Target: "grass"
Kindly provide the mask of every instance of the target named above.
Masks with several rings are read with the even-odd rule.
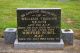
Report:
[[[61,21],[63,22],[61,24],[62,28],[69,28],[76,29],[80,29],[80,2],[79,4],[80,0],[71,1],[67,2],[59,2],[52,0],[0,0],[0,30],[2,30],[8,27],[16,27],[17,23],[16,24],[16,20],[17,22],[16,17],[17,19],[16,14],[16,8],[62,8],[62,17],[61,15],[62,19]],[[67,23],[67,21],[65,22],[66,19],[68,19],[69,17],[70,19],[75,21],[76,22],[71,24]]]

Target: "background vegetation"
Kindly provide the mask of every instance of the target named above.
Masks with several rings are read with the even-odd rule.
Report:
[[[66,1],[62,0],[64,1],[60,0],[62,1],[56,0],[0,0],[0,30],[2,30],[8,27],[16,27],[17,23],[15,22],[17,21],[16,17],[17,19],[16,14],[16,8],[62,8],[62,13],[61,11],[62,14],[61,16],[62,20],[61,18],[62,24],[61,22],[62,28],[69,28],[76,29],[80,29],[80,0],[70,0]]]

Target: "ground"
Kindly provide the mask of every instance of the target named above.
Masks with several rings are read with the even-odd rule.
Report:
[[[2,38],[0,38],[0,53],[80,53],[80,40],[74,39],[73,47],[72,45],[67,45],[63,48],[65,49],[57,49],[59,50],[51,49],[17,49],[13,47],[13,44],[6,44],[4,43],[4,39]]]
[[[62,13],[61,18],[61,28],[66,28],[66,29],[70,28],[74,30],[74,37],[78,39],[80,39],[80,0],[73,0],[66,2],[60,2],[52,0],[0,0],[0,37],[3,37],[4,34],[3,33],[4,29],[10,27],[10,28],[13,27],[17,27],[17,21],[16,8],[62,8],[61,15]],[[4,43],[3,39],[0,39],[0,53],[12,53],[10,52],[15,53],[24,52],[24,53],[28,52],[26,53],[80,53],[79,49],[80,51],[80,42],[79,44],[80,40],[74,40],[74,45],[72,46],[65,47],[64,50],[57,50],[59,51],[51,49],[50,51],[50,49],[48,50],[44,49],[46,50],[40,49],[35,50],[37,49],[15,49],[14,50],[13,45],[9,44],[4,44],[3,41]]]

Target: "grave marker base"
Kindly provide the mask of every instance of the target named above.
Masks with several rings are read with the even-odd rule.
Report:
[[[14,48],[21,48],[34,49],[63,49],[64,47],[64,43],[62,39],[61,38],[60,42],[18,42],[18,39],[16,39],[14,43]]]

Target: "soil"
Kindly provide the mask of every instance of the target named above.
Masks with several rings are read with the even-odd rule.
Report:
[[[13,44],[8,44],[4,43],[4,39],[2,38],[0,38],[0,53],[80,53],[80,40],[74,39],[74,41],[73,45],[65,45],[64,49],[59,50],[55,49],[57,50],[53,49],[17,49],[13,47]]]

